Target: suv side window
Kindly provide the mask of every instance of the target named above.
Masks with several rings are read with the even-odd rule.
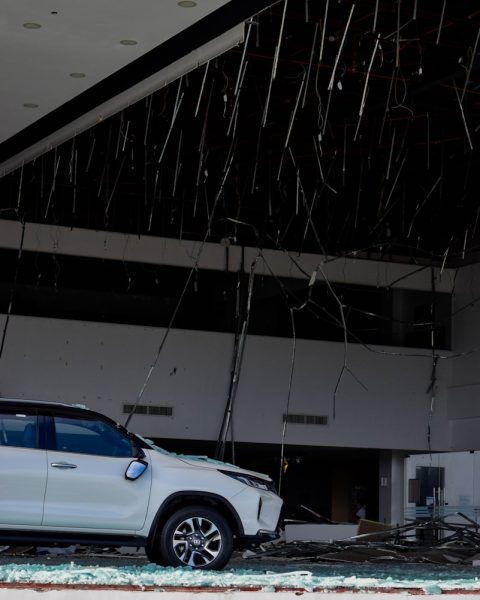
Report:
[[[17,412],[0,412],[0,445],[29,448],[38,448],[37,419],[36,414],[29,414],[20,410]]]
[[[54,416],[56,447],[57,451],[116,457],[130,457],[134,455],[132,441],[110,424],[97,419],[78,417]]]

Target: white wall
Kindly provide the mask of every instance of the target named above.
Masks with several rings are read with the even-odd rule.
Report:
[[[426,391],[430,382],[431,360],[426,352],[424,358],[372,353],[357,344],[348,346],[347,366],[367,389],[363,388],[349,372],[345,372],[338,392],[336,418],[332,420],[333,391],[343,363],[343,344],[298,339],[290,408],[291,413],[329,415],[329,426],[299,425],[289,424],[285,442],[293,444],[378,448],[427,451],[427,429],[430,399]],[[156,328],[13,316],[10,320],[3,355],[0,360],[0,396],[84,403],[124,423],[121,404],[134,402],[155,356],[164,331]],[[217,439],[227,396],[233,347],[233,335],[218,333],[172,330],[141,403],[174,406],[174,417],[143,416],[134,415],[130,428],[150,436],[170,438]],[[238,441],[280,443],[283,413],[286,405],[291,362],[292,341],[287,339],[248,336],[235,409],[235,437]],[[449,365],[441,362],[438,369],[438,392],[432,422],[432,450],[448,449],[446,398],[442,392],[450,380]],[[396,352],[396,348],[385,348],[385,352]]]
[[[354,343],[348,347],[347,367],[337,394],[337,414],[333,421],[333,391],[343,363],[343,343],[298,340],[290,412],[329,416],[329,426],[288,425],[286,443],[378,448],[416,451],[480,448],[480,395],[479,352],[455,359],[442,359],[438,362],[436,392],[431,427],[431,445],[427,441],[430,401],[429,392],[432,362],[427,350],[384,348],[385,354],[372,352]],[[134,402],[154,358],[164,330],[145,327],[33,318],[12,317],[0,366],[0,395],[84,402],[123,421],[121,404]],[[147,435],[216,440],[227,397],[234,337],[228,334],[172,330],[142,402],[174,406],[174,418],[135,416],[131,424]],[[241,441],[280,442],[290,374],[292,343],[289,339],[248,336],[235,409],[235,438]],[[23,250],[192,267],[198,255],[200,243],[26,223]],[[427,291],[431,287],[431,271],[417,266],[359,259],[352,257],[331,259],[311,254],[293,255],[268,249],[258,263],[256,271],[306,279],[321,264],[329,280]],[[436,290],[449,293],[454,288],[456,309],[480,294],[480,268],[468,267],[456,271],[436,269]],[[246,272],[259,251],[255,249],[206,243],[201,254],[199,268],[238,271],[244,250]],[[454,319],[454,352],[480,347],[480,308],[475,306],[459,313]],[[22,232],[19,223],[0,220],[0,247],[18,248]]]

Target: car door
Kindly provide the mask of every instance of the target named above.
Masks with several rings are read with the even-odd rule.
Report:
[[[17,408],[0,408],[0,525],[15,526],[29,526],[41,524],[43,512],[43,505],[47,476],[47,463],[46,450],[39,448],[39,418],[35,409]]]
[[[108,421],[83,415],[52,414],[54,443],[53,449],[47,449],[48,465],[48,479],[45,498],[43,527],[109,531],[133,532],[141,529],[146,519],[151,487],[151,469],[147,469],[136,481],[125,479],[125,471],[134,457],[135,449],[131,440]]]

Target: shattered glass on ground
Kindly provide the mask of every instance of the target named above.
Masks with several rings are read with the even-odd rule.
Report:
[[[270,591],[280,588],[300,589],[311,591],[318,589],[329,590],[340,588],[351,590],[383,590],[394,589],[409,590],[416,589],[428,594],[434,594],[454,590],[480,590],[480,572],[477,567],[453,565],[359,564],[317,564],[283,561],[279,563],[270,563],[234,558],[222,572],[195,571],[189,568],[165,568],[146,563],[143,557],[74,556],[54,556],[24,557],[2,556],[0,567],[0,582],[17,584],[82,585],[134,586],[140,588],[159,588],[174,587],[197,588],[259,589]]]

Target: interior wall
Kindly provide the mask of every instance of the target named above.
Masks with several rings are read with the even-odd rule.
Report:
[[[436,454],[432,455],[428,454],[412,455],[406,461],[405,474],[407,479],[416,479],[416,467],[445,468],[445,502],[451,511],[457,510],[461,511],[468,507],[480,507],[480,452],[457,452]],[[408,489],[406,489],[406,506],[414,507],[414,503],[408,503]]]
[[[328,416],[328,425],[288,424],[285,439],[286,444],[368,448],[382,448],[428,451],[427,429],[430,421],[432,450],[446,450],[448,443],[445,386],[450,379],[448,365],[440,364],[438,370],[438,390],[433,415],[429,418],[430,396],[427,392],[431,375],[430,357],[404,356],[401,349],[387,348],[385,354],[372,352],[361,346],[352,344],[348,347],[344,372],[338,387],[335,419],[333,415],[334,390],[344,362],[344,344],[302,340],[297,340],[289,413]],[[122,404],[134,402],[151,366],[164,333],[163,329],[112,324],[12,316],[9,323],[3,352],[0,362],[0,396],[83,403],[124,423]],[[151,437],[215,440],[218,435],[227,397],[233,349],[233,335],[198,331],[171,330],[141,403],[173,407],[173,417],[134,415],[130,428]],[[290,339],[248,336],[234,411],[234,433],[236,441],[281,443],[283,415],[287,405],[293,345]]]

